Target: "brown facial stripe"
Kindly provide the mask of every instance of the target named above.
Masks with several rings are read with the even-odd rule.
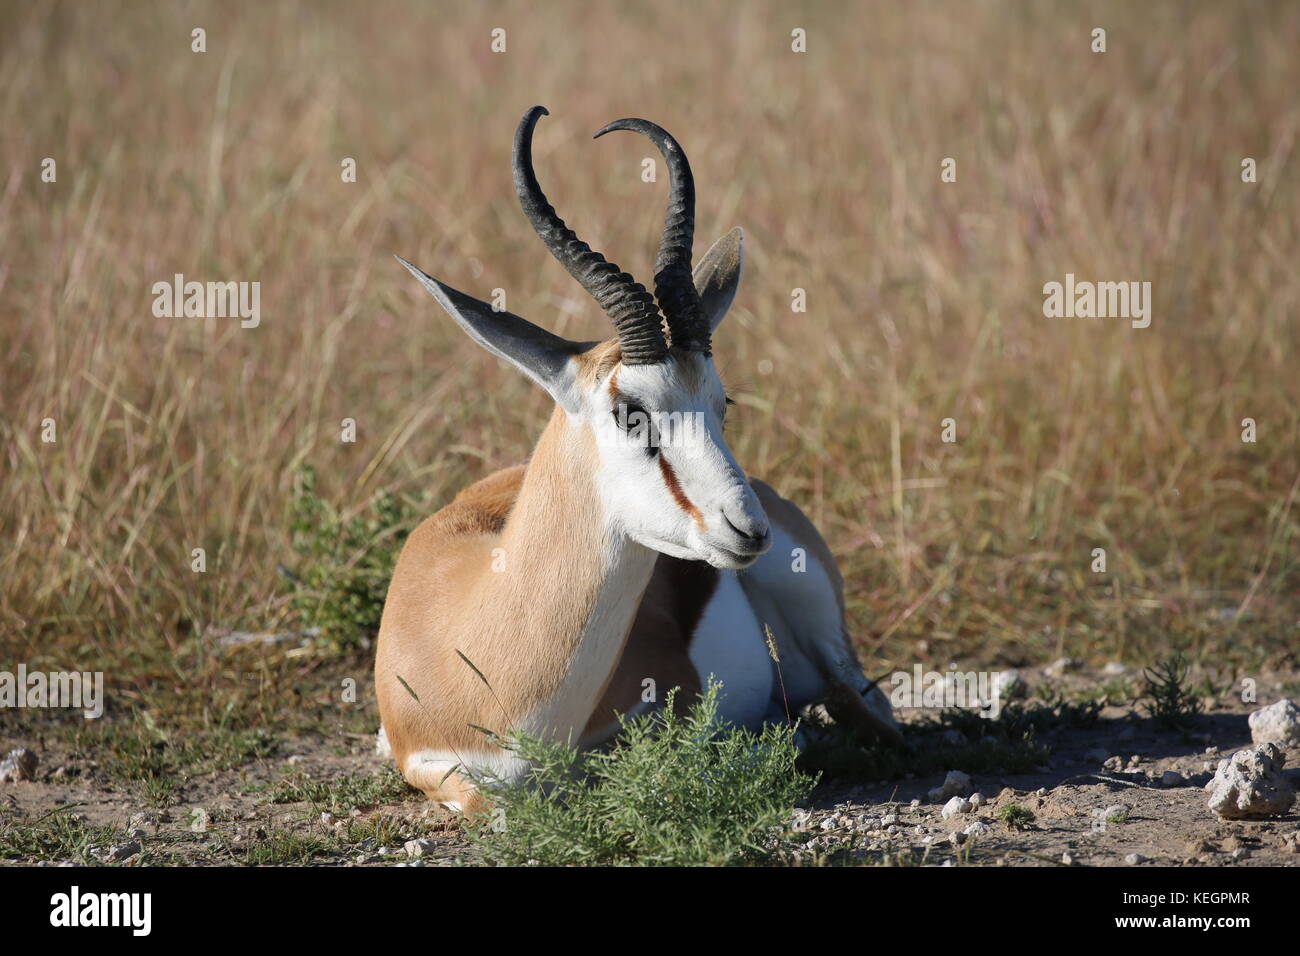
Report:
[[[706,526],[701,513],[685,494],[682,489],[673,469],[661,452],[658,456],[660,470],[666,485],[679,507],[689,515],[701,530],[705,530]]]

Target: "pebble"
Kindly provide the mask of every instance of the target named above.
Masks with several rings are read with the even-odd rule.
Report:
[[[1068,672],[1078,670],[1082,665],[1080,661],[1074,658],[1068,657],[1063,657],[1058,659],[1046,667],[1044,672],[1048,677],[1059,678]]]
[[[92,851],[97,858],[104,862],[112,863],[124,861],[137,854],[142,850],[139,842],[132,841],[124,843],[113,845],[98,851]]]
[[[1137,865],[1145,862],[1147,858],[1141,854],[1137,853],[1129,853],[1124,859],[1126,864],[1133,865]]]
[[[964,814],[971,811],[971,804],[965,799],[958,796],[954,796],[945,804],[941,812],[942,819],[950,819],[960,814]]]
[[[407,856],[413,858],[419,858],[431,853],[436,849],[437,845],[435,841],[427,838],[411,839],[404,844],[403,849]]]
[[[1174,788],[1182,786],[1185,782],[1184,777],[1176,771],[1170,770],[1163,771],[1160,781],[1162,786],[1168,788]]]
[[[964,796],[970,793],[972,789],[972,782],[970,776],[961,770],[954,770],[947,773],[942,787],[945,797]]]

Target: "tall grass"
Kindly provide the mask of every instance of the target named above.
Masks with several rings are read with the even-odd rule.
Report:
[[[697,249],[735,224],[747,230],[747,276],[715,352],[741,403],[730,436],[741,463],[805,506],[843,562],[851,627],[870,671],[918,658],[1031,662],[1062,654],[1144,660],[1173,644],[1197,660],[1251,666],[1293,650],[1300,607],[1297,273],[1300,9],[1288,4],[754,3],[401,5],[371,4],[5,4],[0,10],[0,498],[0,640],[4,660],[109,666],[135,706],[176,688],[210,721],[249,697],[250,685],[209,652],[209,625],[275,628],[292,609],[275,567],[291,554],[289,504],[297,468],[310,463],[346,518],[380,492],[440,503],[487,470],[524,459],[548,412],[545,398],[466,339],[390,257],[397,252],[453,285],[484,296],[505,288],[510,308],[575,339],[607,335],[603,319],[531,233],[512,195],[508,146],[519,115],[537,101],[553,110],[538,134],[538,174],[564,217],[593,244],[648,281],[666,187],[640,181],[643,141],[589,136],[613,117],[642,114],[670,128],[689,152],[699,186]],[[1153,282],[1154,322],[1044,319],[1041,287],[1064,276]],[[261,281],[263,323],[153,317],[151,285],[178,272],[193,280]],[[1107,27],[1109,52],[1091,54],[1089,30]],[[1258,160],[1259,183],[1240,182],[1242,157]],[[489,52],[491,28],[507,28],[508,52]],[[808,30],[808,53],[790,52],[792,28]],[[958,160],[958,182],[940,183],[942,158]],[[358,182],[340,182],[342,158],[357,159]],[[1239,441],[1244,417],[1258,421],[1258,443]],[[45,156],[58,160],[57,184],[39,180]],[[790,312],[793,288],[807,289],[808,313]],[[339,442],[344,417],[358,421],[357,443]],[[207,53],[190,52],[193,27],[207,29]],[[58,444],[41,443],[42,419],[56,419]],[[1107,549],[1107,573],[1089,571],[1095,547]],[[195,547],[207,549],[207,572],[190,571]],[[958,443],[939,440],[947,417],[957,420]]]

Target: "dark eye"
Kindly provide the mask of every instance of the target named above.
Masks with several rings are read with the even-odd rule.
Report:
[[[645,426],[650,420],[648,413],[640,406],[634,403],[621,403],[612,410],[613,418],[620,428],[633,433],[639,428]]]

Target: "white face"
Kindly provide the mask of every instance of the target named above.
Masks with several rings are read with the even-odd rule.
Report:
[[[628,536],[645,546],[674,557],[705,561],[716,568],[744,569],[771,545],[767,516],[722,435],[728,402],[712,359],[699,353],[674,351],[665,363],[654,365],[618,365],[591,388],[583,390],[574,415],[589,424],[595,434],[601,463],[595,481],[608,513]]]

